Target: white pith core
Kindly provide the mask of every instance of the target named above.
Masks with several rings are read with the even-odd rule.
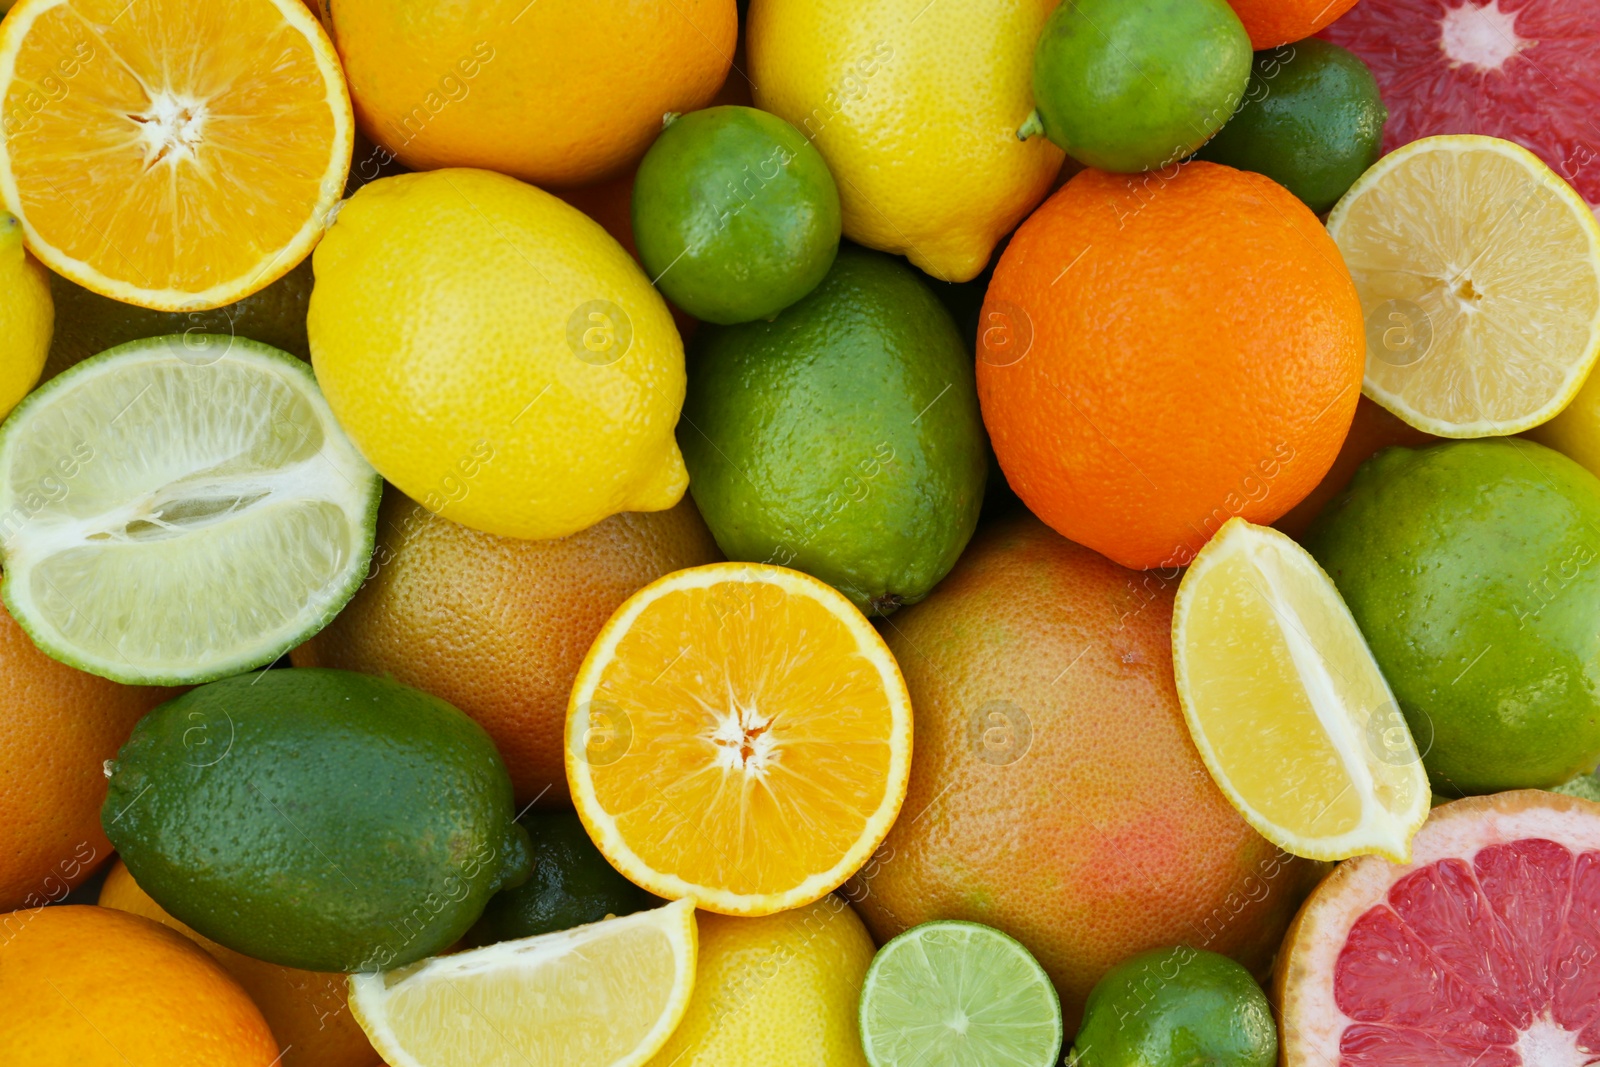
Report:
[[[143,150],[146,169],[164,161],[173,165],[180,161],[196,161],[199,146],[203,143],[207,112],[205,101],[190,97],[181,97],[167,90],[153,92],[150,104],[144,111],[130,114],[129,118],[139,126],[139,141]]]
[[[1513,56],[1538,42],[1520,37],[1515,30],[1516,12],[1501,10],[1498,0],[1481,5],[1469,1],[1460,6],[1449,9],[1440,21],[1440,46],[1453,68],[1470,65],[1484,72],[1497,71]]]
[[[729,710],[715,714],[717,721],[710,737],[716,748],[716,766],[723,771],[740,771],[757,776],[764,775],[768,766],[775,758],[776,740],[769,731],[772,720],[753,707],[746,707],[730,691]]]
[[[1535,1020],[1529,1028],[1521,1033],[1515,1049],[1525,1067],[1583,1067],[1600,1062],[1600,1057],[1583,1052],[1578,1045],[1578,1034],[1562,1027],[1551,1019],[1548,1013]]]

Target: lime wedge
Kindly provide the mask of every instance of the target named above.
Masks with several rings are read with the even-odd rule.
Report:
[[[275,349],[238,337],[189,334],[130,342],[85,361],[33,392],[0,427],[0,547],[5,605],[43,651],[63,662],[119,682],[192,685],[267,664],[324,626],[361,585],[372,552],[381,481],[336,423],[307,364]]]
[[[1050,1067],[1059,1056],[1063,1032],[1059,999],[1044,969],[1018,941],[990,927],[963,921],[933,921],[911,928],[884,945],[870,965],[862,986],[859,1016],[864,1051],[871,1067]]]

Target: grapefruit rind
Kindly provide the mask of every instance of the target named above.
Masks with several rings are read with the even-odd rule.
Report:
[[[1428,817],[1430,793],[1425,769],[1404,721],[1395,713],[1382,722],[1383,750],[1368,741],[1376,714],[1399,709],[1353,618],[1329,577],[1306,551],[1281,532],[1231,518],[1196,557],[1180,583],[1173,614],[1173,662],[1178,695],[1191,736],[1209,772],[1229,802],[1258,833],[1291,854],[1314,860],[1335,860],[1373,852],[1399,863],[1407,860],[1411,839]],[[1253,592],[1267,607],[1294,676],[1279,679],[1281,692],[1298,687],[1323,736],[1309,736],[1307,715],[1292,716],[1289,708],[1243,709],[1213,699],[1220,688],[1225,700],[1244,690],[1229,679],[1204,675],[1217,661],[1206,657],[1201,645],[1209,638],[1236,649],[1252,670],[1270,662],[1261,645],[1237,631],[1221,634],[1204,632],[1207,601],[1225,593],[1216,584],[1230,579],[1223,569],[1240,563]],[[1345,786],[1358,799],[1357,821],[1343,832],[1328,836],[1285,825],[1265,811],[1277,794],[1303,790],[1308,783],[1284,778],[1283,769],[1292,763],[1266,747],[1267,739],[1296,731],[1305,747],[1319,746],[1340,765]],[[1236,741],[1226,758],[1218,749],[1229,720],[1252,714],[1260,715],[1242,753]],[[1247,620],[1222,609],[1220,614],[1242,628]],[[1247,794],[1239,779],[1252,776],[1257,789]],[[1311,633],[1322,636],[1327,647],[1319,647]],[[1328,797],[1324,811],[1341,797]],[[1311,623],[1312,608],[1322,617]]]
[[[644,587],[619,608],[593,643],[578,673],[568,705],[564,756],[569,786],[577,812],[597,847],[622,874],[651,893],[671,899],[690,898],[702,909],[726,915],[754,917],[805,906],[839,887],[868,860],[890,831],[905,797],[909,780],[912,736],[910,698],[899,667],[879,634],[849,600],[832,587],[804,573],[773,565],[727,562],[676,571]],[[591,701],[624,636],[654,603],[667,594],[688,589],[703,590],[726,583],[775,586],[785,595],[806,597],[820,603],[854,638],[857,653],[875,666],[891,716],[889,734],[890,756],[880,801],[866,817],[858,837],[829,869],[812,872],[796,884],[758,893],[742,893],[655,869],[632,847],[596,794],[594,765],[584,757],[586,739],[596,727],[590,716]],[[636,748],[652,743],[635,735],[630,743]]]
[[[1406,876],[1441,860],[1456,858],[1470,861],[1482,847],[1527,839],[1546,839],[1574,851],[1600,850],[1600,804],[1541,790],[1520,790],[1454,801],[1437,807],[1413,840],[1411,860],[1399,865],[1377,856],[1361,856],[1343,863],[1311,893],[1288,930],[1274,968],[1274,1000],[1281,1022],[1281,1062],[1284,1067],[1323,1067],[1341,1062],[1340,1038],[1347,1025],[1355,1023],[1337,1008],[1331,986],[1337,960],[1356,921],[1373,907],[1385,902],[1389,889]]]
[[[687,1011],[696,973],[698,937],[692,902],[680,899],[660,908],[564,930],[429,959],[393,971],[353,974],[348,978],[350,1010],[380,1056],[395,1067],[479,1067],[494,1062],[530,1067],[561,1067],[574,1062],[595,1062],[593,1045],[585,1046],[579,1031],[595,1029],[595,1018],[585,1019],[582,1027],[565,1018],[539,1020],[553,1033],[566,1030],[573,1034],[571,1048],[551,1059],[547,1054],[553,1049],[516,1048],[506,1035],[548,1003],[545,996],[523,996],[515,974],[518,969],[559,968],[564,957],[581,959],[601,941],[661,935],[672,955],[673,979],[659,1013],[633,1047],[605,1062],[605,1067],[639,1067],[667,1042]],[[514,1007],[519,1019],[498,1021],[468,1000],[456,984],[462,980],[495,975],[498,971],[513,988],[513,995],[500,1003]],[[425,994],[435,985],[444,1004],[434,1020],[396,1020],[391,1009],[397,994],[419,990]],[[510,1053],[498,1060],[479,1059],[461,1028],[462,1019],[469,1023],[480,1020],[492,1044]],[[628,1000],[626,986],[641,979],[637,971],[614,974],[597,1002]],[[419,1049],[396,1031],[403,1028],[439,1035],[439,1047]],[[561,982],[558,970],[553,992],[576,1000],[588,994],[571,988],[572,976]],[[614,1022],[607,1020],[606,1030],[615,1030]]]
[[[1515,434],[1549,421],[1573,400],[1600,355],[1600,222],[1582,197],[1534,154],[1509,140],[1479,135],[1451,134],[1418,139],[1384,156],[1357,180],[1329,213],[1327,226],[1356,283],[1369,333],[1363,393],[1412,427],[1444,438],[1472,438]],[[1498,299],[1499,317],[1517,309],[1523,316],[1505,325],[1493,318],[1499,345],[1484,344],[1479,353],[1451,352],[1443,368],[1435,357],[1442,335],[1453,341],[1484,314],[1478,301]],[[1559,300],[1518,289],[1486,285],[1480,294],[1468,273],[1475,267],[1506,277],[1519,269],[1548,281],[1559,266],[1578,275]],[[1459,160],[1477,152],[1511,162],[1525,182],[1520,197],[1490,188],[1485,178],[1475,190]],[[1558,310],[1572,318],[1571,329],[1582,338],[1550,360],[1549,323],[1538,317]],[[1542,209],[1544,215],[1567,226],[1562,246],[1547,233],[1524,233],[1529,216]],[[1456,178],[1459,188],[1422,187],[1401,171],[1431,164],[1434,179]],[[1463,231],[1474,222],[1473,208],[1494,216],[1477,252]],[[1371,231],[1376,219],[1352,219],[1372,197],[1390,212],[1378,224],[1384,232],[1358,233],[1364,223]],[[1393,335],[1397,352],[1381,355],[1372,341],[1375,333],[1386,347]],[[1409,349],[1425,322],[1428,349]],[[1444,243],[1453,236],[1469,247],[1451,250]],[[1514,211],[1520,224],[1513,229],[1504,223]],[[1523,346],[1514,361],[1507,346]],[[1506,409],[1491,414],[1489,404]]]
[[[10,136],[0,136],[0,199],[21,224],[28,249],[52,270],[94,292],[122,302],[161,311],[203,311],[233,303],[273,283],[300,263],[319,241],[335,208],[341,201],[352,159],[355,126],[353,111],[340,60],[324,27],[301,0],[256,0],[276,6],[285,23],[306,40],[327,86],[326,101],[334,128],[329,158],[320,180],[319,198],[296,233],[277,247],[264,250],[254,267],[199,291],[137,285],[111,277],[89,262],[68,255],[37,229],[23,203],[14,168]],[[17,61],[30,29],[41,15],[73,0],[20,0],[0,23],[0,100],[6,99],[17,76]],[[257,204],[243,202],[229,205],[231,212],[247,215],[257,211]],[[103,38],[96,38],[102,46],[109,47]]]

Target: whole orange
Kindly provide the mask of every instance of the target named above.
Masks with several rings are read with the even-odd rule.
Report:
[[[278,1059],[278,1045],[259,1009],[235,980],[216,961],[188,939],[148,919],[110,908],[71,905],[13,912],[0,917],[0,1064],[43,1067],[268,1067]]]
[[[41,906],[61,900],[112,854],[101,824],[101,808],[108,792],[103,763],[115,757],[141,715],[181,690],[119,684],[56,662],[40,651],[0,605],[0,911]]]
[[[1268,524],[1299,502],[1320,480],[1337,455],[1360,395],[1365,352],[1363,319],[1355,289],[1337,248],[1315,216],[1287,190],[1261,175],[1194,161],[1165,171],[1123,176],[1085,169],[1045,202],[1015,233],[987,290],[980,327],[977,380],[985,425],[1009,484],[1034,513],[1059,532],[1131,568],[1184,565],[1230,516]]]
[[[736,0],[476,0],[472,3],[396,3],[392,0],[338,0],[330,5],[334,40],[343,62],[357,118],[364,132],[411,168],[472,167],[498,171],[541,186],[578,185],[614,174],[640,158],[661,129],[665,113],[700,109],[717,93],[730,67],[737,36]]]
[[[662,512],[618,514],[565,539],[522,541],[479,532],[434,515],[390,488],[380,509],[373,575],[333,623],[291,654],[295,666],[322,666],[387,675],[446,700],[479,722],[493,738],[509,770],[519,805],[569,806],[570,800],[562,757],[568,696],[586,652],[611,614],[633,593],[668,572],[721,559],[715,543],[690,499]]]
[[[124,911],[150,919],[189,938],[217,960],[247,992],[261,1012],[282,1049],[281,1067],[375,1067],[382,1062],[348,1008],[346,975],[306,971],[253,959],[210,940],[172,917],[140,888],[120,858],[109,871],[98,897],[99,906]]]
[[[1254,50],[1270,49],[1307,38],[1333,22],[1356,4],[1357,0],[1228,0],[1247,30]]]
[[[1022,942],[1046,968],[1057,988],[1070,1034],[1092,986],[1111,966],[1143,950],[1182,943],[1231,955],[1262,975],[1316,868],[1280,852],[1249,827],[1215,787],[1189,737],[1175,691],[1169,633],[1176,582],[1128,570],[1056,535],[1031,516],[1019,514],[981,530],[955,568],[925,600],[887,619],[886,638],[903,671],[915,710],[911,781],[899,819],[881,848],[850,885],[848,895],[879,941],[934,918],[992,924]]]

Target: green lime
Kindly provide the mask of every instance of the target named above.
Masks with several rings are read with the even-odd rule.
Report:
[[[793,567],[831,583],[868,613],[885,614],[920,599],[949,571],[972,534],[983,499],[986,456],[971,359],[948,313],[903,261],[846,245],[823,283],[772,321],[701,329],[690,354],[688,389],[678,433],[695,502],[727,558]]]
[[[170,334],[209,334],[245,337],[309,360],[306,319],[313,282],[312,262],[309,256],[280,279],[233,304],[205,311],[165,312],[142,308],[102,296],[51,272],[51,293],[59,313],[43,376],[45,380],[98,353],[135,340]]]
[[[1600,479],[1556,451],[1517,438],[1450,442],[1423,449],[1388,448],[1360,468],[1345,493],[1329,504],[1308,534],[1306,546],[1335,581],[1400,704],[1438,792],[1454,795],[1556,785],[1600,763]]]
[[[1251,68],[1250,38],[1226,0],[1073,0],[1057,7],[1046,22],[1035,51],[1033,85],[1037,119],[1048,138],[1085,165],[1115,172],[1134,172],[1176,164],[1202,145],[1230,118],[1245,91]],[[1037,129],[1032,119],[1020,132],[1027,135]]]
[[[632,195],[633,232],[640,259],[657,286],[674,304],[700,320],[726,324],[769,318],[813,290],[826,274],[839,247],[842,213],[835,183],[820,153],[800,131],[774,114],[731,104],[680,115],[660,134],[639,165]]]
[[[1237,962],[1213,952],[1179,946],[1144,952],[1114,967],[1092,988],[1068,1064],[1082,1067],[1273,1067],[1279,1058],[1276,1028],[1267,998],[1248,971]]]
[[[1045,971],[1021,943],[989,926],[965,921],[932,921],[910,928],[884,945],[874,957],[861,986],[859,1020],[863,1048],[870,1067],[1053,1067],[1064,1039],[1059,999]]]
[[[71,665],[128,684],[186,684],[207,681],[269,663],[316,632],[339,611],[365,579],[373,547],[381,481],[335,421],[308,363],[242,337],[181,333],[129,343],[78,364],[32,392],[0,426],[0,545],[5,605],[43,651]]]
[[[575,811],[529,812],[517,820],[527,832],[531,843],[532,873],[524,884],[504,890],[490,900],[480,919],[467,935],[468,945],[479,946],[563,930],[662,905],[662,901],[629,881],[614,869],[590,839]]]
[[[308,668],[261,671],[201,686],[160,706],[142,719],[112,765],[102,825],[140,887],[170,913],[212,940],[249,956],[290,967],[336,972],[387,969],[442,952],[470,927],[494,892],[525,877],[530,865],[526,833],[515,823],[509,775],[486,732],[443,700],[387,679],[342,671]]]
[[[1327,212],[1362,173],[1379,158],[1387,111],[1381,100],[1376,80],[1360,58],[1335,44],[1312,38],[1257,53],[1243,103],[1221,131],[1197,153],[1200,158],[1263,174],[1285,186],[1317,214]]]

